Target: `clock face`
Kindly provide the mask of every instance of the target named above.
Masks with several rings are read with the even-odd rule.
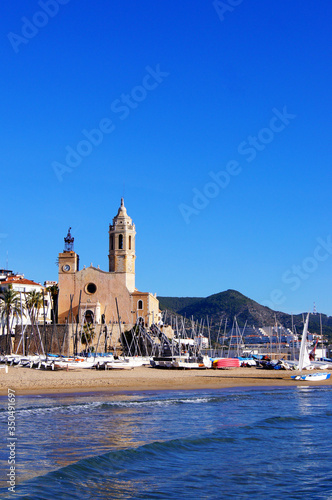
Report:
[[[67,264],[63,266],[62,269],[63,271],[68,272],[70,270],[70,266]]]

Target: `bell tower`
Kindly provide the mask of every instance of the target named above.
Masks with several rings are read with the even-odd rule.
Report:
[[[135,252],[135,234],[136,236],[135,226],[128,215],[125,207],[123,198],[121,198],[121,204],[117,214],[113,219],[113,223],[109,227],[109,272],[116,273],[123,273],[125,277],[125,282],[128,289],[131,293],[135,291],[135,261],[136,257]]]
[[[60,274],[67,273],[71,274],[77,272],[79,269],[79,257],[74,251],[74,238],[71,234],[71,228],[69,228],[67,235],[64,239],[65,247],[63,252],[59,254],[58,260],[59,262],[59,277],[60,279]]]

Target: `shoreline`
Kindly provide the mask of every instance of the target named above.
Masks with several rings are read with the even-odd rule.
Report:
[[[297,374],[297,371],[266,370],[254,368],[239,368],[223,370],[182,370],[156,369],[148,366],[136,367],[132,370],[92,370],[86,369],[68,371],[49,371],[9,366],[8,373],[3,370],[0,371],[0,396],[8,395],[8,388],[15,390],[18,395],[28,395],[62,393],[92,392],[99,391],[122,392],[173,390],[218,389],[238,387],[256,387],[308,385],[308,381],[295,381],[291,379],[291,375]],[[332,378],[321,382],[309,382],[310,385],[332,385]]]

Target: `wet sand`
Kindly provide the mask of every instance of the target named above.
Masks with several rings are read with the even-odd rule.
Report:
[[[103,390],[113,392],[152,390],[182,390],[205,389],[257,386],[284,386],[297,384],[302,385],[332,385],[332,378],[325,381],[317,382],[294,381],[290,377],[298,373],[294,371],[285,371],[265,370],[254,368],[242,368],[222,370],[178,370],[156,369],[147,366],[135,368],[131,370],[106,370],[108,371],[86,369],[66,371],[48,371],[17,367],[8,367],[8,374],[4,369],[0,369],[0,395],[6,395],[9,388],[15,390],[17,394],[34,394],[80,392],[98,391]]]

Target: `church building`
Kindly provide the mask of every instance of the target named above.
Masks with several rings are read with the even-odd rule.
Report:
[[[148,292],[139,292],[135,286],[135,239],[136,233],[134,224],[128,215],[122,198],[120,207],[117,214],[113,219],[113,223],[109,225],[109,271],[104,271],[91,265],[79,270],[79,257],[74,251],[73,245],[74,239],[71,235],[70,228],[65,239],[65,250],[59,254],[59,275],[58,322],[62,323],[79,321],[81,323],[85,321],[96,324],[118,322],[118,311],[121,318],[121,323],[126,323],[126,328],[130,328],[137,320],[146,326],[151,326],[152,322],[157,324],[160,318],[159,302],[156,296]]]

